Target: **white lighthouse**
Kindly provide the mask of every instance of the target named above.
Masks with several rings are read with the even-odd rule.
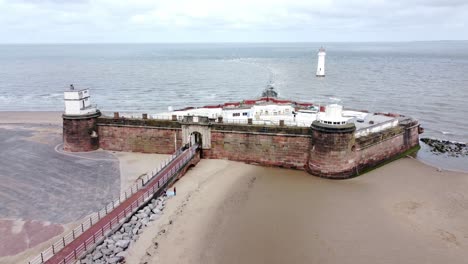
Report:
[[[322,46],[319,50],[318,55],[318,60],[316,76],[319,77],[325,77],[325,59],[326,53],[324,48]]]

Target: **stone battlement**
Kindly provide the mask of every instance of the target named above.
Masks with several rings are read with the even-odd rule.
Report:
[[[181,119],[174,116],[168,119],[148,119],[145,114],[140,118],[125,118],[116,113],[114,117],[98,116],[88,119],[71,122],[64,117],[64,139],[68,144],[70,151],[89,151],[89,145],[79,141],[73,146],[68,139],[77,135],[89,134],[90,127],[97,131],[93,146],[108,150],[169,154],[191,141],[196,140],[202,147],[202,158],[226,159],[254,164],[305,170],[314,175],[327,178],[340,179],[353,177],[384,162],[388,161],[409,150],[419,146],[419,126],[418,121],[408,118],[399,122],[398,126],[374,133],[370,133],[356,138],[355,134],[356,128],[354,123],[337,126],[315,122],[309,127],[274,125],[262,125],[250,123],[223,123],[221,119],[213,119],[200,116],[185,116]],[[82,129],[82,133],[70,133]],[[76,124],[82,121],[82,126]]]

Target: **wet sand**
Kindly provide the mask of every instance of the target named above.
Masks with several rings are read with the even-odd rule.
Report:
[[[177,183],[177,196],[168,201],[164,216],[147,229],[130,249],[127,262],[134,263],[373,263],[465,263],[468,258],[468,186],[468,174],[445,171],[441,172],[414,159],[404,158],[362,176],[350,180],[336,181],[313,177],[303,172],[272,168],[266,168],[222,160],[203,160]]]
[[[160,160],[168,155],[121,153],[112,153],[100,150],[88,153],[65,153],[60,149],[62,141],[61,112],[0,112],[0,181],[0,263],[19,263],[26,262],[70,230],[80,223],[82,218],[97,210],[117,196],[122,189],[130,186],[138,176],[156,166]]]
[[[54,111],[30,111],[32,112],[24,111],[0,111],[0,123],[21,124],[47,124],[62,125],[62,112]]]
[[[52,242],[60,239],[61,235],[70,232],[79,223],[75,222],[63,225],[34,220],[8,219],[0,219],[0,230],[2,237],[0,241],[0,250],[3,254],[7,251],[8,255],[1,257],[0,260],[0,264],[22,263],[26,263],[38,255],[46,248],[50,246]]]

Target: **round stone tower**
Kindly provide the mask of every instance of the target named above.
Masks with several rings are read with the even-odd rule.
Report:
[[[352,177],[356,175],[355,168],[355,138],[354,133],[356,128],[354,123],[348,123],[341,113],[342,106],[334,104],[326,107],[325,113],[320,113],[317,121],[313,122],[311,128],[312,137],[309,159],[306,168],[311,174],[326,178],[337,179],[343,179]]]
[[[64,145],[63,147],[65,151],[76,152],[82,152],[95,150],[99,148],[99,143],[96,122],[97,124],[97,119],[101,114],[95,105],[91,105],[90,100],[89,89],[76,90],[71,84],[70,89],[64,92],[65,106],[65,112],[63,115],[63,137]]]

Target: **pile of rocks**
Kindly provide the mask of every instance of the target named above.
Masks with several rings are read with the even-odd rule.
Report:
[[[421,141],[428,145],[430,148],[432,153],[437,154],[445,154],[452,157],[459,157],[468,156],[468,145],[464,143],[448,141],[446,140],[442,140],[427,138],[422,138]]]
[[[132,242],[136,241],[143,230],[150,222],[158,219],[165,207],[166,198],[162,196],[156,199],[152,199],[148,205],[138,211],[132,216],[130,220],[123,224],[120,229],[106,239],[99,245],[92,252],[82,259],[80,263],[87,264],[112,264],[125,262],[125,251]]]

